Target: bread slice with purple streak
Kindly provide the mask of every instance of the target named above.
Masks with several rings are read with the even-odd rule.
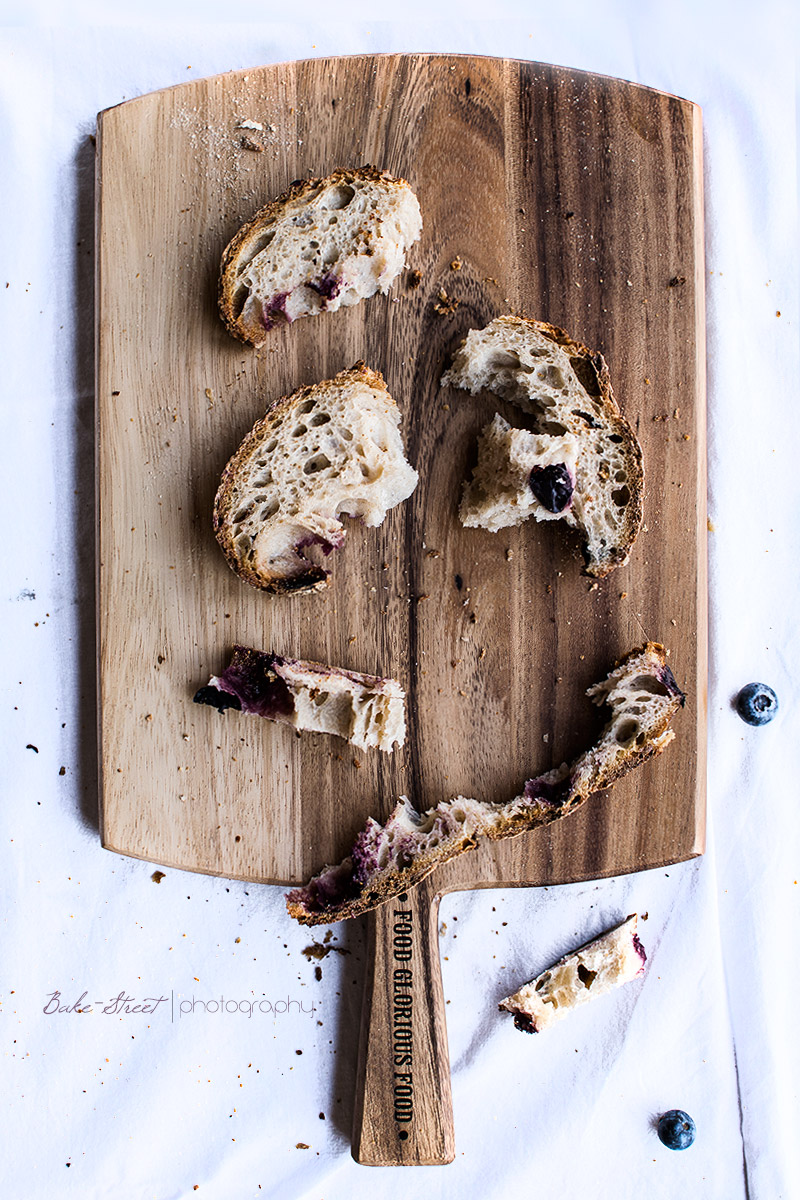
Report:
[[[643,975],[647,956],[637,933],[638,914],[632,914],[622,923],[567,955],[500,1003],[499,1009],[513,1014],[515,1028],[527,1033],[537,1033],[558,1022],[575,1009]]]
[[[328,733],[343,738],[363,749],[375,747],[389,753],[406,739],[405,692],[396,680],[363,674],[314,662],[293,659],[236,645],[229,666],[194,695],[195,702],[216,707],[220,713],[233,709],[290,725],[297,730]]]
[[[250,431],[227,464],[215,498],[213,520],[215,534],[231,568],[248,584],[276,595],[321,590],[330,584],[330,572],[302,555],[307,546],[320,545],[326,555],[343,545],[346,533],[341,515],[360,518],[367,527],[380,526],[389,509],[408,498],[417,485],[418,475],[405,458],[400,428],[401,414],[381,375],[359,361],[352,368],[276,401]]]
[[[404,267],[406,251],[420,237],[422,222],[418,200],[407,182],[369,165],[355,169],[337,170],[326,177],[294,181],[284,193],[265,206],[236,234],[223,253],[219,290],[219,305],[222,318],[231,335],[258,348],[264,344],[274,330],[282,330],[299,318],[337,310],[380,292],[386,293]]]
[[[419,882],[440,865],[475,847],[480,839],[501,840],[561,819],[574,811],[590,797],[667,747],[675,735],[669,724],[686,699],[666,662],[667,652],[659,643],[649,642],[623,659],[607,678],[589,688],[587,694],[595,704],[611,708],[610,720],[595,744],[572,762],[527,780],[519,796],[499,804],[458,796],[420,814],[403,796],[384,825],[371,818],[357,838],[349,856],[340,864],[327,866],[306,885],[287,894],[287,909],[302,924],[323,924],[355,916],[379,906]]]

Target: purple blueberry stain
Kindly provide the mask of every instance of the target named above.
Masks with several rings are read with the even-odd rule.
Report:
[[[644,948],[637,934],[634,932],[632,940],[633,947],[640,959],[643,967],[647,960],[647,956]]]
[[[514,1015],[514,1024],[515,1028],[522,1032],[533,1034],[538,1032],[534,1019],[529,1014],[517,1011]]]
[[[294,545],[295,549],[298,553],[302,550],[313,545],[317,545],[321,547],[326,557],[333,551],[341,547],[345,538],[345,532],[342,528],[341,536],[334,541],[326,539],[319,535],[315,534],[310,534]]]
[[[285,682],[273,668],[284,661],[278,656],[265,652],[250,649],[236,645],[229,666],[216,678],[216,684],[200,689],[194,698],[197,703],[213,704],[222,713],[228,708],[237,708],[244,712],[274,719],[291,715],[294,709],[294,702],[290,691]],[[215,690],[219,697],[212,700],[211,695]]]
[[[338,908],[348,900],[358,895],[360,888],[355,884],[352,859],[348,858],[341,864],[327,868],[303,888],[295,889],[288,894],[288,898],[291,902],[301,904],[308,913],[317,913]]]
[[[686,696],[678,685],[672,672],[669,666],[665,664],[658,670],[658,677],[667,689],[670,694],[680,699],[680,703],[682,707],[685,705]]]
[[[561,463],[543,467],[533,466],[529,479],[529,486],[535,497],[546,510],[555,514],[563,512],[570,504],[574,489],[574,481],[565,464]]]
[[[376,851],[371,839],[369,829],[360,832],[355,841],[352,852],[353,868],[352,873],[353,881],[362,887],[378,869],[378,861]]]
[[[292,323],[292,319],[286,311],[286,302],[290,294],[288,291],[274,295],[267,304],[266,308],[262,310],[262,321],[266,330],[269,331],[273,329],[280,319],[288,323]]]
[[[212,685],[207,685],[196,692],[192,700],[196,703],[208,705],[217,709],[221,714],[230,708],[241,711],[242,706],[239,697]]]
[[[572,785],[571,777],[567,775],[563,780],[553,782],[547,781],[543,776],[528,780],[524,785],[523,794],[526,800],[542,802],[549,807],[561,808],[570,796]]]
[[[330,274],[325,274],[317,280],[307,285],[323,299],[324,303],[323,307],[326,307],[329,302],[337,297],[341,290],[343,282],[342,279]]]

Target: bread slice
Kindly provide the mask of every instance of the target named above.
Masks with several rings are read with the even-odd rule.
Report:
[[[350,855],[341,864],[326,867],[306,885],[287,894],[288,913],[305,925],[327,923],[358,915],[381,904],[419,882],[441,864],[474,847],[482,836],[494,841],[519,834],[568,815],[594,793],[606,787],[666,747],[675,736],[668,724],[685,699],[666,661],[666,651],[660,644],[650,642],[630,654],[602,681],[586,692],[596,704],[611,707],[611,718],[595,745],[571,762],[527,781],[520,795],[505,803],[495,804],[460,796],[419,814],[403,796],[383,827],[371,817],[357,838]]]
[[[290,659],[282,656],[237,645],[227,668],[196,693],[194,702],[215,706],[221,713],[231,708],[287,724],[299,730],[329,733],[344,738],[362,749],[376,747],[391,754],[395,744],[402,745],[405,740],[405,692],[395,679],[367,675],[310,661]]]
[[[302,557],[301,549],[315,543],[327,553],[343,544],[346,534],[339,515],[359,516],[367,526],[380,526],[388,510],[411,495],[419,478],[405,458],[399,429],[400,413],[380,374],[358,362],[350,370],[277,401],[252,429],[225,468],[214,504],[214,531],[232,569],[252,586],[274,593],[313,591],[329,585],[330,572]]]
[[[641,523],[644,478],[640,445],[614,400],[605,360],[554,326],[522,317],[500,316],[483,329],[470,331],[441,382],[476,393],[488,388],[536,418],[536,435],[512,429],[501,417],[485,428],[480,440],[478,462],[472,479],[466,486],[459,514],[464,524],[493,530],[520,523],[532,514],[537,520],[560,518],[583,534],[586,575],[601,577],[627,562]]]
[[[625,921],[561,959],[551,967],[500,1003],[499,1009],[514,1014],[514,1026],[523,1032],[532,1033],[540,1032],[561,1020],[576,1008],[642,975],[646,961],[646,953],[637,935],[638,917],[633,913]]]
[[[372,166],[351,170],[338,170],[326,177],[294,182],[287,191],[260,210],[236,235],[223,253],[219,291],[220,314],[229,331],[237,338],[258,347],[264,344],[270,331],[300,318],[351,305],[380,291],[386,293],[405,265],[405,252],[420,236],[422,225],[419,203],[408,183]]]

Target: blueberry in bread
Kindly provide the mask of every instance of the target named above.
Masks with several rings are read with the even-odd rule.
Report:
[[[560,519],[582,533],[586,575],[601,577],[627,562],[642,521],[643,471],[640,445],[614,399],[605,360],[552,325],[521,317],[500,316],[483,329],[470,331],[441,382],[475,393],[487,388],[535,417],[536,432],[513,428],[498,415],[484,430],[479,440],[478,460],[473,477],[465,486],[459,514],[463,525],[495,531],[533,516],[538,520]]]
[[[298,319],[351,305],[380,291],[386,293],[404,267],[406,251],[420,236],[422,225],[419,204],[407,181],[366,165],[358,169],[338,170],[326,177],[295,181],[286,192],[265,206],[236,234],[223,253],[219,290],[219,307],[222,318],[232,336],[258,347],[264,344],[270,331]]]
[[[251,585],[272,593],[315,591],[329,585],[329,571],[303,558],[302,549],[316,543],[326,554],[344,544],[345,530],[339,516],[360,517],[367,526],[380,526],[388,510],[411,495],[418,481],[417,473],[406,461],[399,429],[400,413],[380,374],[358,362],[349,370],[277,401],[252,429],[225,468],[214,504],[214,532],[232,569]]]
[[[195,702],[214,706],[222,713],[231,708],[289,725],[298,730],[322,732],[339,736],[364,749],[376,747],[389,753],[405,740],[405,692],[395,679],[367,675],[314,662],[293,659],[236,645],[229,666],[194,695]]]
[[[576,1008],[642,975],[647,956],[637,934],[638,916],[632,913],[624,922],[566,956],[500,1003],[499,1009],[514,1014],[514,1026],[523,1032],[537,1033],[556,1023]]]
[[[327,866],[305,886],[287,894],[288,913],[304,924],[321,924],[355,916],[382,904],[422,880],[439,865],[474,847],[482,836],[494,841],[519,834],[567,816],[597,791],[607,787],[652,756],[659,753],[675,738],[669,722],[686,700],[666,662],[666,651],[660,644],[651,642],[631,653],[604,679],[586,692],[595,704],[611,708],[611,717],[595,745],[573,761],[526,781],[520,795],[507,802],[496,804],[458,796],[420,814],[403,796],[384,825],[371,818],[356,840],[350,855],[340,864]]]

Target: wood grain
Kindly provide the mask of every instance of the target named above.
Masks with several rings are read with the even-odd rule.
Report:
[[[365,981],[352,1143],[353,1158],[365,1165],[442,1165],[454,1160],[455,1148],[448,1055],[438,940],[438,900],[435,881],[430,878],[371,915],[366,948],[367,970]]]
[[[97,429],[100,729],[103,845],[163,865],[262,882],[297,883],[344,855],[368,816],[384,819],[401,793],[423,809],[460,792],[499,802],[519,793],[522,782],[586,748],[603,722],[583,694],[620,657],[649,638],[663,642],[688,701],[668,751],[561,823],[481,849],[443,868],[415,904],[456,888],[569,882],[655,866],[701,853],[704,838],[706,665],[706,516],[701,128],[699,108],[685,100],[621,81],[533,63],[447,55],[392,55],[317,60],[250,69],[151,94],[100,114],[98,125]],[[496,535],[460,527],[455,511],[478,431],[497,410],[521,426],[527,418],[494,398],[439,389],[439,378],[464,333],[509,310],[548,320],[606,356],[616,396],[642,442],[646,473],[645,526],[628,566],[595,584],[581,575],[577,537],[560,528],[532,523]],[[407,455],[421,475],[419,489],[375,531],[350,522],[345,547],[332,557],[333,585],[324,595],[271,598],[244,585],[229,570],[210,530],[213,498],[224,463],[272,399],[349,367],[360,358],[383,373],[402,410]],[[423,274],[417,290],[402,276],[390,295],[282,330],[258,353],[229,338],[214,309],[221,250],[242,222],[295,179],[369,161],[406,177],[419,195],[425,228],[408,264]],[[235,642],[399,679],[408,691],[409,740],[395,755],[355,752],[346,743],[192,705],[194,690],[223,666]],[[444,1118],[430,1136],[414,1137],[388,1161],[443,1161],[449,1145]],[[429,1030],[429,1079],[442,1079],[441,1038]],[[381,1162],[387,1139],[357,1134],[357,1147]],[[385,973],[367,984],[375,1006],[388,1004]],[[441,1018],[435,973],[427,975],[432,1025]],[[377,948],[386,935],[386,914],[371,918]],[[442,290],[459,303],[450,315],[436,312]],[[376,1027],[371,1062],[387,1053]]]

